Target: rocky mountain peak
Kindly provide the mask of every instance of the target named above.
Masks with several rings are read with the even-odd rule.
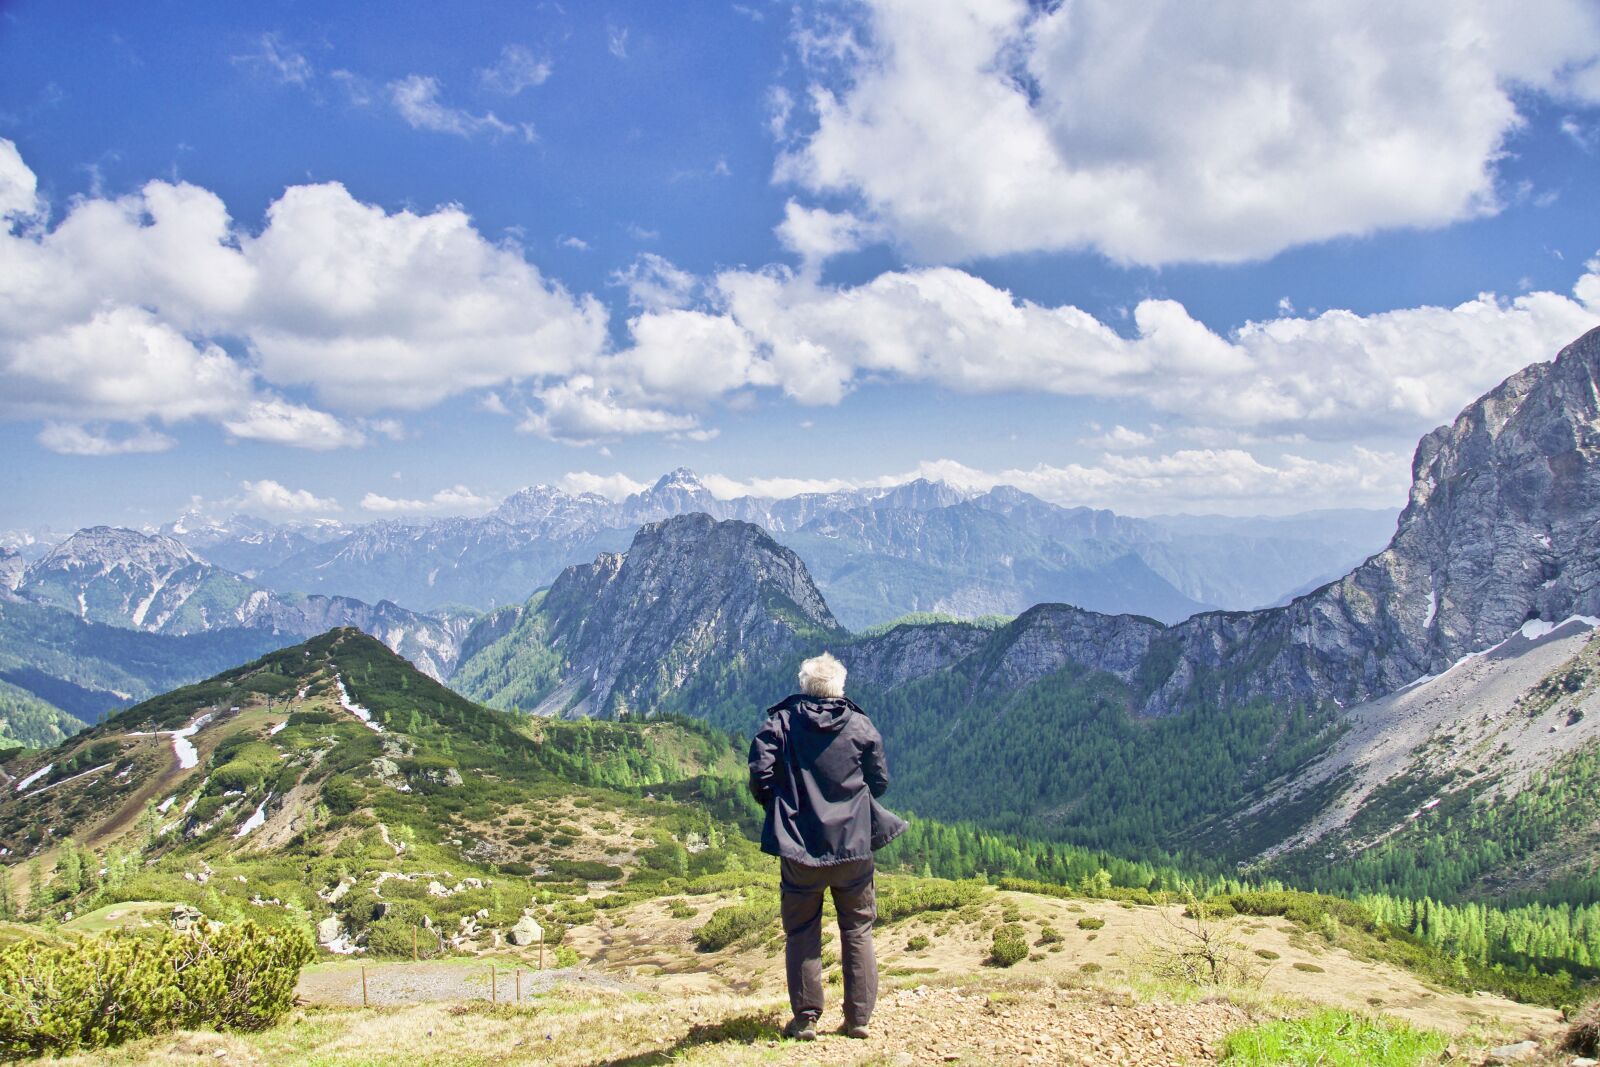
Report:
[[[622,709],[652,707],[697,677],[727,668],[772,665],[811,635],[843,633],[799,558],[754,524],[694,513],[650,523],[640,528],[626,554],[603,553],[591,564],[568,568],[550,589],[540,609],[547,619],[551,645],[564,655],[573,684],[546,701],[548,711],[581,709],[597,714],[621,713]]]
[[[106,526],[97,526],[79,530],[60,544],[34,565],[32,571],[97,569],[103,571],[119,567],[135,567],[146,571],[169,570],[204,562],[178,540],[164,534],[146,534],[130,529]]]

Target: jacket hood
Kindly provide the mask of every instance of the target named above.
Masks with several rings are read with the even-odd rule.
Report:
[[[859,709],[846,698],[823,698],[803,696],[794,696],[787,702],[793,710],[801,715],[813,729],[830,732],[838,732]]]

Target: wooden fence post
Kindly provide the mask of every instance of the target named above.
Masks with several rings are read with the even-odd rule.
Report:
[[[367,978],[365,965],[361,966],[361,980],[363,1008],[368,1008],[368,997]]]
[[[414,924],[412,939],[413,961],[417,962],[419,958],[418,949],[418,929]]]
[[[491,963],[489,968],[490,972],[490,980],[491,1002],[493,1004],[497,1003],[497,983],[495,969],[494,965]]]
[[[515,990],[516,1002],[519,1006],[522,1001],[522,996],[521,975],[520,968],[515,969]]]

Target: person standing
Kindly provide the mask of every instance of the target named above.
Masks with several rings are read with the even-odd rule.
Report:
[[[866,714],[843,695],[847,668],[827,652],[803,662],[798,673],[800,691],[770,708],[749,749],[749,786],[765,813],[761,849],[780,858],[781,919],[786,938],[786,973],[793,1018],[784,1031],[790,1038],[813,1040],[823,1008],[821,927],[824,893],[831,891],[838,915],[844,992],[844,1033],[865,1040],[876,999],[878,979],[872,934],[876,913],[874,852],[907,828],[905,822],[876,802],[888,789],[889,775],[880,734]]]

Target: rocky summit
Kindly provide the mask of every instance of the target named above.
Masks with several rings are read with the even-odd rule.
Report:
[[[797,556],[754,525],[734,520],[719,522],[703,514],[689,514],[641,527],[626,555],[604,554],[590,564],[567,569],[551,588],[539,608],[547,621],[549,645],[565,658],[570,681],[563,691],[543,702],[573,701],[575,685],[583,692],[568,709],[615,713],[622,708],[648,709],[698,676],[752,671],[783,662],[810,637],[844,634]]]

